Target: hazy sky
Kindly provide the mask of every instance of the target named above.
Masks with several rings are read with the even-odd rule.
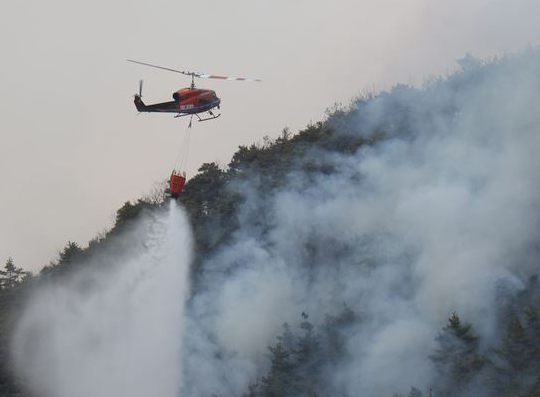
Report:
[[[145,79],[144,99],[147,103],[169,100],[173,91],[190,84],[187,77],[124,62],[129,58],[171,67],[211,73],[262,78],[262,84],[200,80],[199,87],[215,89],[222,100],[222,118],[211,122],[195,124],[192,133],[188,177],[194,175],[200,163],[214,161],[225,166],[238,145],[261,141],[264,135],[277,136],[285,125],[293,131],[322,118],[326,109],[336,102],[345,102],[364,90],[381,90],[397,82],[419,84],[429,75],[444,74],[458,68],[454,61],[468,52],[483,58],[540,44],[540,3],[536,0],[459,0],[445,1],[411,0],[272,0],[213,0],[95,1],[51,0],[46,2],[22,0],[5,4],[0,15],[1,68],[0,129],[0,261],[12,256],[18,266],[36,271],[52,259],[68,240],[83,244],[111,225],[116,210],[126,201],[135,199],[148,192],[154,183],[167,177],[173,167],[187,123],[185,119],[174,119],[172,115],[148,114],[137,115],[132,100],[140,78]]]

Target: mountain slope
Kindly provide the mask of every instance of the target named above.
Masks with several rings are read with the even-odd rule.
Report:
[[[538,254],[540,188],[538,181],[540,138],[540,50],[534,49],[485,63],[469,58],[462,70],[446,78],[435,79],[420,89],[400,84],[388,92],[354,100],[348,108],[335,108],[326,119],[292,135],[285,129],[278,139],[238,149],[227,169],[205,163],[178,199],[190,218],[196,242],[191,274],[194,285],[186,310],[186,332],[182,342],[183,384],[181,394],[194,397],[219,396],[365,395],[386,396],[401,392],[417,397],[431,387],[438,396],[539,394],[539,319]],[[69,243],[57,262],[43,269],[37,280],[22,286],[19,300],[41,283],[59,282],[90,266],[105,277],[108,271],[105,258],[126,256],[132,248],[123,238],[144,214],[167,210],[156,197],[126,204],[118,211],[115,227],[84,249]]]

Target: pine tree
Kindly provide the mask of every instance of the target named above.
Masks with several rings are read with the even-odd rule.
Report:
[[[503,335],[500,347],[494,351],[499,360],[494,369],[495,378],[492,387],[495,391],[495,395],[514,395],[521,394],[538,383],[538,363],[537,365],[538,352],[534,338],[514,313],[507,325],[505,334]],[[524,324],[534,327],[535,320],[529,316],[529,321]],[[530,316],[533,312],[528,312]]]
[[[295,358],[294,381],[295,395],[314,396],[320,388],[320,371],[323,360],[323,356],[319,340],[319,336],[315,334],[314,327],[308,319],[308,313],[302,312],[302,320],[300,327],[304,332],[302,336],[298,338],[294,352]]]
[[[297,344],[297,348],[295,352],[297,361],[299,365],[306,366],[313,366],[316,354],[318,353],[320,345],[319,344],[319,340],[317,334],[315,336],[314,327],[308,320],[309,315],[304,312],[302,314],[303,320],[300,326],[301,329],[304,330],[304,334],[299,340]]]
[[[283,331],[282,335],[277,337],[278,341],[280,341],[285,349],[288,351],[292,351],[294,348],[296,342],[294,334],[292,333],[290,325],[286,322],[283,325]]]
[[[411,390],[409,392],[408,397],[423,397],[423,393],[418,389],[415,387],[411,387]]]
[[[290,373],[293,367],[290,358],[290,353],[284,348],[282,343],[279,341],[275,347],[269,347],[271,354],[271,367],[268,374],[262,378],[262,393],[264,397],[284,397],[290,389],[291,382]]]
[[[536,360],[540,360],[540,316],[537,308],[533,306],[529,306],[525,311],[525,319],[526,317],[525,326],[525,331],[528,338],[532,345],[532,349],[535,355]]]
[[[448,397],[462,395],[467,387],[484,366],[486,359],[478,352],[478,337],[471,332],[471,323],[462,323],[458,315],[454,312],[449,319],[447,324],[439,334],[436,339],[439,346],[435,353],[430,357],[434,363],[440,378],[438,394]]]
[[[8,289],[12,288],[18,284],[25,279],[29,275],[22,268],[18,268],[14,265],[13,258],[9,257],[4,268],[4,270],[0,270],[0,289]]]
[[[509,323],[507,327],[506,334],[503,338],[501,346],[497,353],[502,359],[508,363],[510,367],[518,373],[522,372],[527,369],[533,350],[526,336],[524,327],[517,317],[514,317]]]
[[[325,323],[322,331],[325,344],[324,348],[326,357],[330,361],[336,362],[344,358],[343,356],[347,354],[347,350],[345,345],[346,341],[345,333],[348,328],[359,321],[360,317],[351,309],[345,304],[344,304],[343,308],[337,316],[329,315],[326,316]]]

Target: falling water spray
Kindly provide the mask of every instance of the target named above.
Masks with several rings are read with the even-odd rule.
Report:
[[[191,238],[184,212],[171,202],[168,210],[158,214],[150,214],[138,221],[136,226],[122,238],[124,244],[130,247],[127,259],[110,258],[106,266],[83,266],[101,270],[82,270],[60,286],[56,284],[42,287],[27,305],[13,341],[13,351],[18,373],[29,387],[40,396],[71,397],[117,397],[121,396],[142,397],[157,395],[161,397],[175,397],[181,385],[180,353],[183,327],[184,302],[188,291],[187,279],[191,248]]]

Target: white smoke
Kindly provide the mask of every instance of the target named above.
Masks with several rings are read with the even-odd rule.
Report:
[[[474,330],[489,340],[495,318],[494,292],[498,283],[505,281],[519,289],[520,278],[536,272],[531,265],[531,243],[540,237],[540,155],[540,53],[535,49],[516,56],[505,58],[479,72],[475,68],[428,86],[423,92],[402,87],[360,105],[348,130],[368,134],[379,127],[392,137],[376,147],[366,147],[349,156],[315,152],[311,161],[331,165],[337,171],[331,175],[294,172],[280,191],[261,198],[244,183],[241,190],[246,200],[239,216],[240,226],[231,243],[204,264],[203,291],[195,296],[189,308],[184,360],[186,378],[185,393],[191,397],[242,395],[268,365],[266,346],[273,345],[284,321],[297,325],[301,311],[307,311],[315,325],[340,308],[344,302],[365,319],[347,334],[347,349],[353,359],[327,371],[330,394],[357,395],[388,395],[409,390],[411,384],[426,390],[431,383],[434,337],[454,310],[475,326]],[[409,118],[406,131],[395,130],[401,116]]]
[[[128,236],[121,237],[125,245],[130,247],[127,258],[111,257],[108,263],[100,263],[98,274],[95,266],[88,266],[61,285],[56,284],[40,288],[27,306],[16,332],[13,351],[18,372],[35,393],[41,396],[60,397],[116,397],[120,396],[145,397],[156,395],[163,397],[176,397],[181,386],[181,365],[180,352],[183,330],[184,304],[188,291],[187,277],[191,252],[191,239],[184,213],[172,202],[169,210],[140,220]]]

